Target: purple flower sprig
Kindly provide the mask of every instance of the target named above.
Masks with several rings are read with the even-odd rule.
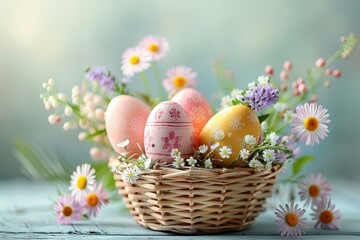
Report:
[[[251,108],[256,111],[259,111],[277,102],[279,98],[279,91],[271,86],[270,84],[255,83],[255,84],[250,87],[249,88],[245,93],[239,97],[239,100],[247,105]]]
[[[100,84],[99,85],[108,91],[111,91],[116,90],[115,77],[110,71],[107,71],[106,67],[102,66],[96,66],[94,67],[88,67],[86,70],[85,78],[89,81],[91,82],[96,81]]]

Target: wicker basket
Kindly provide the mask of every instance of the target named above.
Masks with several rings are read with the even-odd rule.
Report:
[[[198,232],[213,233],[227,231],[239,231],[250,225],[264,208],[266,198],[270,196],[277,176],[282,168],[275,168],[271,171],[262,171],[258,172],[250,168],[220,169],[202,169],[197,168],[179,169],[164,167],[160,167],[142,174],[135,184],[123,182],[120,175],[115,174],[116,185],[123,200],[138,224],[151,229],[161,231],[168,231],[186,234]]]

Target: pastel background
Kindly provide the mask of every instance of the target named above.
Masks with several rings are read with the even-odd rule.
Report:
[[[120,74],[121,54],[127,47],[136,45],[141,38],[151,33],[166,37],[172,46],[167,57],[158,63],[163,77],[167,68],[183,64],[191,67],[198,73],[199,81],[198,89],[211,99],[211,93],[216,92],[219,86],[211,70],[211,61],[220,55],[226,56],[229,66],[235,70],[238,86],[242,88],[262,74],[265,65],[271,64],[278,75],[284,60],[293,60],[296,75],[305,75],[305,70],[312,67],[318,57],[329,57],[340,44],[339,38],[351,32],[360,38],[360,1],[353,0],[333,1],[320,0],[316,1],[243,1],[231,0],[193,1],[139,0],[123,1],[67,0],[42,1],[0,0],[0,179],[20,177],[19,165],[13,156],[13,139],[22,138],[39,146],[47,152],[55,152],[70,162],[79,163],[89,160],[89,145],[83,142],[77,142],[77,132],[63,132],[61,126],[51,126],[46,119],[50,113],[45,110],[39,96],[42,91],[41,84],[51,77],[65,93],[70,94],[72,86],[81,82],[83,78],[85,65],[105,65],[118,75]],[[329,179],[344,178],[360,181],[360,130],[359,126],[360,84],[360,49],[348,60],[337,63],[336,67],[343,71],[343,77],[335,81],[332,89],[319,91],[320,103],[328,108],[331,115],[330,135],[321,145],[303,150],[316,155],[317,160],[306,168],[307,172],[323,172]],[[130,88],[142,90],[140,79],[135,78]],[[219,102],[213,102],[217,107]]]

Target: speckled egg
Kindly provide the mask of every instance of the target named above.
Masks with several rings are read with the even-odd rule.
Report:
[[[255,111],[243,105],[236,105],[224,109],[215,114],[204,127],[200,135],[199,144],[204,144],[211,145],[218,142],[220,144],[219,148],[215,152],[214,159],[222,159],[219,153],[219,149],[223,146],[229,146],[232,150],[232,154],[227,158],[222,161],[213,161],[214,164],[223,167],[229,167],[238,156],[241,149],[245,148],[245,143],[244,139],[246,135],[253,135],[258,141],[261,133],[261,128],[259,120]],[[240,162],[237,166],[244,164]]]
[[[213,111],[209,103],[205,97],[201,93],[196,90],[192,88],[185,88],[176,94],[171,100],[176,102],[184,108],[188,115],[194,127],[195,135],[195,144],[197,148],[198,142],[199,137],[202,130],[205,125],[213,115]]]
[[[151,110],[146,104],[135,98],[127,95],[121,95],[112,99],[107,108],[105,116],[105,120],[107,135],[111,144],[113,148],[116,152],[121,153],[125,151],[125,149],[116,145],[126,139],[130,139],[130,143],[127,147],[128,152],[140,154],[140,151],[137,145],[137,142],[143,149],[143,144],[144,130],[146,122]]]
[[[193,155],[193,149],[195,142],[194,128],[193,127],[189,117],[184,109],[177,103],[173,101],[165,101],[157,105],[151,112],[147,120],[144,133],[144,140],[145,152],[147,156],[156,159],[160,158],[162,162],[170,163],[174,160],[171,156],[172,149],[177,148],[182,154],[182,158],[187,158]]]

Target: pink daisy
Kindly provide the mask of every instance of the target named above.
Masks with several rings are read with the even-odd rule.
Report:
[[[163,80],[163,85],[166,91],[170,93],[170,94],[174,94],[184,88],[189,87],[194,87],[197,82],[197,73],[192,70],[191,68],[184,66],[178,66],[176,67],[168,70],[167,73],[167,78]]]
[[[123,53],[122,58],[122,64],[121,69],[123,73],[124,76],[129,77],[133,77],[135,73],[141,72],[149,68],[150,66],[150,62],[152,58],[150,52],[143,48],[137,47],[133,47],[135,48],[129,48]]]
[[[317,228],[325,229],[336,230],[340,229],[340,221],[341,215],[339,210],[335,210],[335,204],[331,204],[331,199],[329,198],[315,206],[313,206],[312,209],[315,212],[310,215],[314,218],[311,219],[317,221],[314,227]]]
[[[149,35],[140,41],[139,46],[149,51],[151,56],[152,60],[158,61],[159,60],[166,56],[166,55],[169,50],[169,44],[167,40],[165,38],[152,35]]]
[[[86,200],[86,204],[85,206],[87,209],[88,216],[89,218],[92,216],[96,217],[100,210],[102,206],[104,206],[108,204],[109,203],[108,194],[104,189],[103,184],[101,183],[98,185],[94,184],[94,191],[88,193]]]
[[[307,225],[306,222],[306,218],[302,217],[306,211],[305,209],[298,208],[298,204],[297,203],[294,207],[294,202],[291,202],[291,206],[290,207],[286,203],[285,208],[280,205],[279,206],[280,209],[275,209],[275,214],[278,218],[275,222],[278,228],[279,233],[284,237],[296,237],[301,236],[301,235],[304,231]]]
[[[57,223],[60,224],[70,224],[75,220],[79,220],[81,219],[84,208],[80,203],[76,202],[74,198],[69,195],[62,195],[64,196],[59,196],[57,204],[54,207],[57,217]]]
[[[306,142],[306,145],[310,145],[319,144],[319,138],[324,139],[327,135],[329,131],[326,124],[331,122],[328,118],[330,114],[327,114],[327,109],[320,105],[316,105],[315,103],[306,103],[303,105],[301,105],[296,108],[296,112],[293,117],[291,133],[296,135],[301,141]]]
[[[71,196],[74,197],[77,202],[79,202],[86,198],[88,192],[92,191],[94,190],[95,178],[95,169],[91,168],[90,164],[84,164],[82,165],[77,167],[76,169],[71,176],[71,178],[69,190],[71,190]]]
[[[321,174],[307,174],[306,176],[306,180],[304,181],[300,181],[298,185],[298,186],[300,190],[299,193],[301,202],[302,201],[306,200],[304,207],[305,206],[307,206],[311,201],[311,206],[321,201],[322,201],[328,197],[330,197],[331,189],[332,189],[331,185],[327,182],[325,177]]]

